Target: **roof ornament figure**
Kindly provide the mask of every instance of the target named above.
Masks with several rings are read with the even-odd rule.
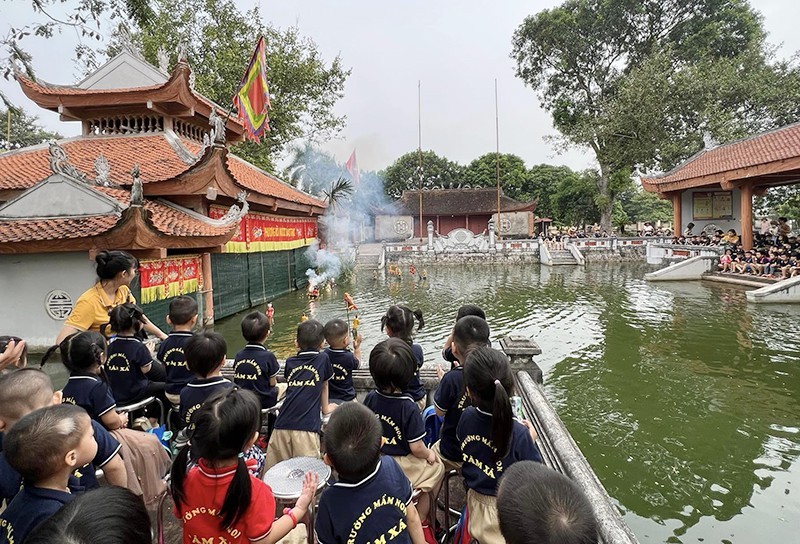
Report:
[[[106,187],[112,186],[110,179],[110,166],[108,161],[101,152],[94,162],[94,171],[96,174],[95,181],[95,185]]]
[[[169,74],[169,56],[164,48],[159,48],[156,55],[159,70],[165,73]]]
[[[216,109],[212,107],[209,117],[209,123],[211,127],[211,130],[208,137],[209,143],[224,145],[226,141],[225,120],[216,114]],[[206,140],[204,136],[204,145],[206,145]]]
[[[54,140],[50,140],[49,145],[49,159],[51,171],[55,174],[60,174],[77,180],[85,183],[89,183],[85,175],[68,162],[68,157],[66,151]]]
[[[131,173],[133,177],[133,183],[131,188],[130,207],[143,207],[143,189],[138,164],[135,164]]]
[[[176,48],[177,62],[188,63],[188,59],[187,46],[185,42],[180,42]]]
[[[705,150],[710,150],[716,148],[719,144],[714,138],[710,132],[707,131],[703,133],[703,142]]]
[[[241,191],[237,196],[237,200],[242,206],[241,210],[236,204],[232,205],[229,209],[218,221],[223,225],[233,225],[239,222],[239,220],[245,216],[249,209],[249,205],[246,199],[248,194],[244,191]]]

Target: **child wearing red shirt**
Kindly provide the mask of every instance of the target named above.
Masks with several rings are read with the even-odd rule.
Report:
[[[317,476],[311,472],[306,474],[301,495],[294,508],[275,521],[275,499],[269,486],[248,471],[243,455],[257,440],[260,426],[260,402],[253,392],[232,388],[217,393],[206,401],[193,417],[193,426],[189,433],[191,442],[176,457],[172,470],[172,493],[175,503],[175,513],[183,522],[183,543],[188,544],[195,542],[212,542],[273,544],[288,534],[305,515],[317,487]],[[198,459],[198,464],[186,471],[191,452],[192,459]]]

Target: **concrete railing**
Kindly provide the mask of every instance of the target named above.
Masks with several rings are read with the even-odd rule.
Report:
[[[648,264],[661,264],[665,261],[681,260],[699,256],[719,256],[723,254],[725,248],[720,246],[710,246],[680,245],[668,243],[647,243],[647,260]]]
[[[549,249],[546,244],[540,244],[540,260],[541,264],[548,266],[553,266],[553,259]]]
[[[579,265],[584,266],[586,263],[585,259],[583,255],[575,243],[568,243],[567,248],[571,253],[573,257]]]
[[[656,271],[645,275],[645,279],[649,281],[668,281],[691,280],[700,280],[704,274],[714,271],[716,268],[717,256],[702,255],[700,256],[691,257],[686,260],[678,262]]]
[[[796,303],[800,302],[800,276],[792,278],[786,279],[770,285],[746,292],[747,302],[758,303]]]

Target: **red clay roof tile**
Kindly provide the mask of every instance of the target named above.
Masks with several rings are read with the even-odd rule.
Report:
[[[327,206],[323,201],[299,190],[275,178],[240,158],[233,155],[228,155],[227,165],[231,173],[239,184],[251,190],[264,194],[277,197],[289,201],[319,207]]]
[[[12,220],[3,220],[0,224],[0,243],[33,241],[41,240],[71,239],[95,236],[103,233],[113,228],[120,219],[115,215],[98,216],[74,218]]]

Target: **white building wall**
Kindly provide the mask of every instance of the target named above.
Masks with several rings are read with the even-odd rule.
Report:
[[[30,347],[46,347],[52,345],[65,320],[53,319],[46,310],[46,300],[49,293],[54,290],[62,290],[69,294],[73,305],[79,296],[96,282],[94,260],[89,260],[87,252],[19,255],[0,255],[0,335],[14,335],[25,339]]]
[[[735,229],[738,234],[741,234],[741,227],[740,222],[741,216],[740,212],[741,192],[737,189],[732,190],[732,212],[733,218],[728,220],[716,219],[706,219],[698,220],[693,218],[693,193],[698,192],[706,192],[713,191],[712,189],[704,188],[703,189],[689,190],[683,192],[681,209],[682,215],[682,225],[674,227],[676,234],[682,234],[689,222],[695,223],[694,233],[698,234],[706,225],[713,224],[723,231],[730,229]]]

